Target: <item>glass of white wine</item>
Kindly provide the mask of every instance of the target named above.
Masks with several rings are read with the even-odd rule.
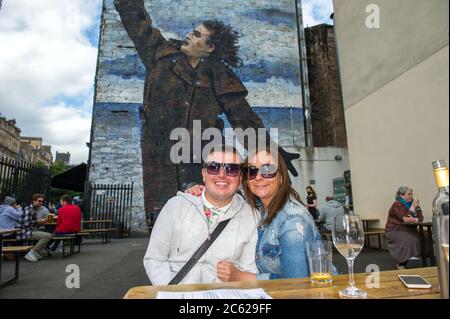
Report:
[[[333,218],[332,235],[333,242],[339,253],[345,257],[347,261],[349,273],[349,278],[348,287],[339,291],[340,297],[355,298],[366,298],[368,293],[356,287],[354,279],[354,272],[353,268],[355,259],[362,249],[364,245],[364,232],[361,220],[358,215],[346,215],[344,216],[336,216]]]

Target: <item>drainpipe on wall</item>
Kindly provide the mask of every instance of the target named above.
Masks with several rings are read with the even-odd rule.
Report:
[[[311,109],[309,89],[308,74],[307,60],[305,39],[304,32],[302,10],[301,0],[295,0],[297,21],[297,28],[299,48],[300,71],[301,77],[301,87],[303,106],[304,113],[305,147],[313,147],[313,133],[312,128]]]

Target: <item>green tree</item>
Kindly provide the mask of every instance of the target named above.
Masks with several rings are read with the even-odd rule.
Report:
[[[68,168],[65,164],[64,162],[60,161],[55,161],[50,167],[50,171],[53,178],[55,176],[61,174],[67,170],[68,170]]]
[[[32,166],[39,168],[44,168],[46,166],[44,162],[40,161],[38,161]]]

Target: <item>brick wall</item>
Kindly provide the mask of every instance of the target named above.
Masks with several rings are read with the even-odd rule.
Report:
[[[339,75],[338,70],[333,26],[323,24],[305,29],[305,38],[308,61],[308,77],[310,88],[310,98],[312,114],[313,139],[315,147],[324,147],[328,146],[347,147],[347,142],[345,124],[344,112],[340,88]]]

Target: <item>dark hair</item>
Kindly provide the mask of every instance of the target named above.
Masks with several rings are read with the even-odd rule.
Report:
[[[242,66],[242,60],[238,56],[239,45],[238,44],[239,37],[240,37],[238,32],[233,30],[231,26],[226,24],[221,21],[217,20],[207,20],[202,23],[211,33],[206,42],[207,45],[214,46],[214,50],[210,55],[224,62],[231,67],[236,68]]]
[[[265,148],[259,149],[251,155],[246,158],[244,166],[248,167],[250,159],[255,156],[259,152],[266,151],[270,155],[278,153],[277,164],[278,162],[278,173],[276,178],[281,178],[279,188],[269,205],[266,217],[262,224],[263,225],[269,225],[276,216],[278,212],[282,210],[286,203],[292,198],[303,204],[299,194],[294,189],[291,185],[288,172],[288,169],[280,152],[274,151],[267,147]],[[248,183],[248,172],[245,168],[242,183],[242,185],[248,202],[255,211],[257,208],[257,196],[251,192]]]
[[[37,199],[42,198],[45,200],[45,196],[43,194],[37,193],[35,194],[33,194],[32,197],[32,201],[36,201]]]
[[[311,185],[308,185],[306,188],[306,190],[310,189],[313,195],[313,197],[317,199],[317,196],[315,191]]]
[[[61,196],[61,200],[64,202],[66,202],[70,204],[72,203],[72,198],[71,196],[66,194],[66,195]]]

